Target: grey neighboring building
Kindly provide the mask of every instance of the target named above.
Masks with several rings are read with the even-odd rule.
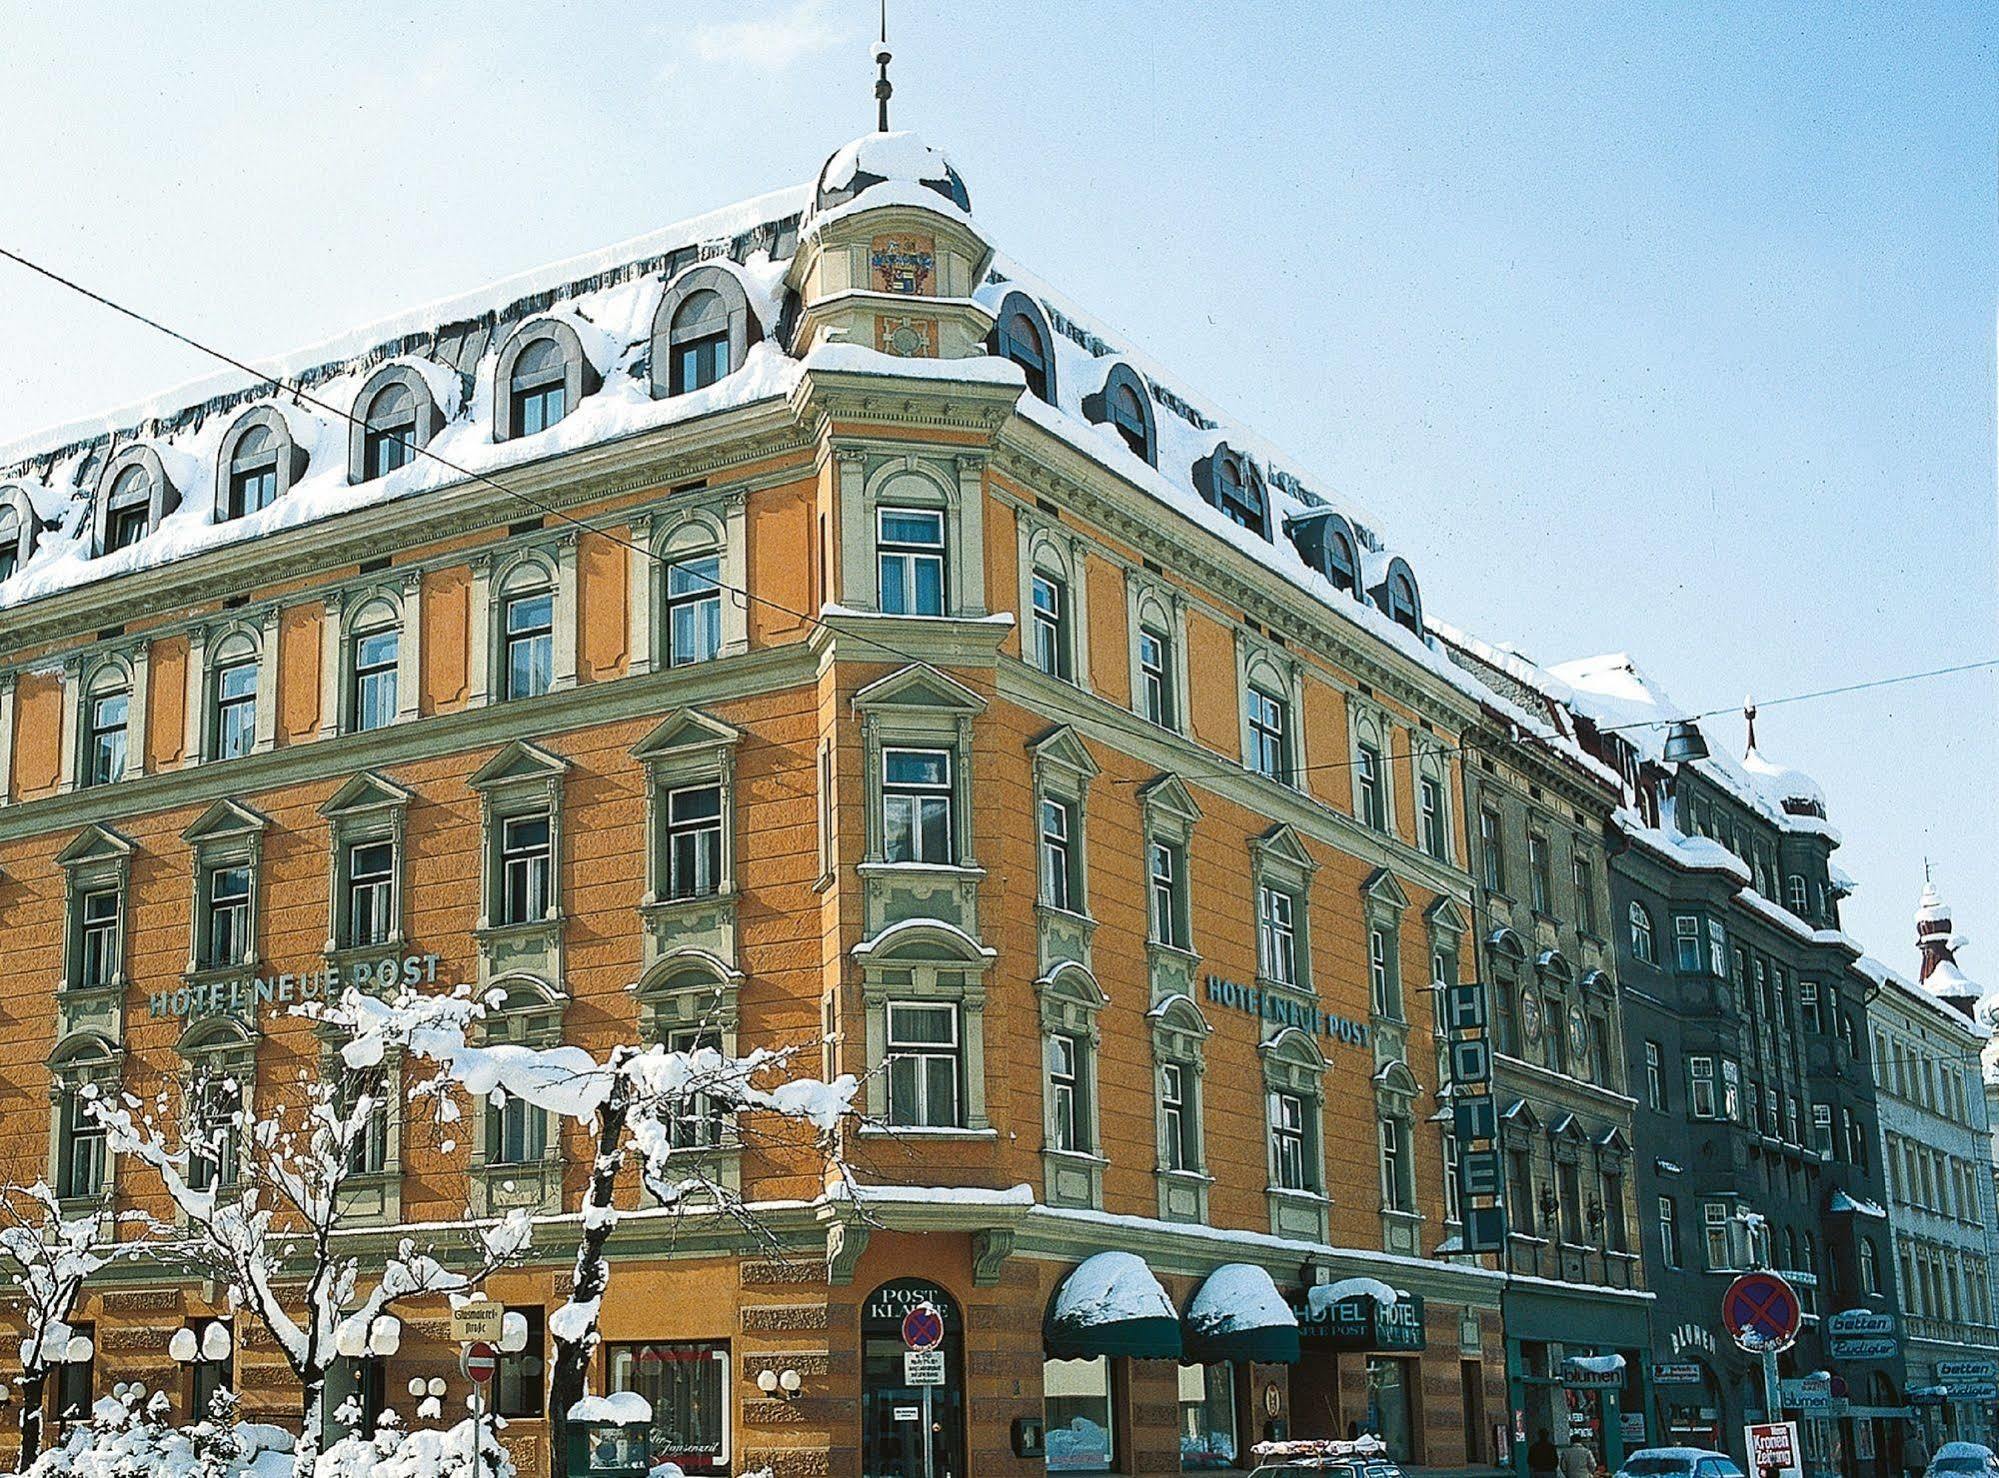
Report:
[[[1620,797],[1616,776],[1575,747],[1571,722],[1546,675],[1517,655],[1432,624],[1454,661],[1547,726],[1550,742],[1519,735],[1513,716],[1493,714],[1467,735],[1464,781],[1480,977],[1489,987],[1508,1235],[1505,1267],[1518,1278],[1506,1294],[1505,1331],[1510,1402],[1530,1440],[1544,1428],[1559,1440],[1578,1433],[1613,1470],[1626,1452],[1653,1441],[1647,1373],[1652,1302],[1644,1294],[1634,1197],[1633,1102],[1623,1056],[1624,1024],[1616,974],[1607,839]],[[1516,1444],[1515,1460],[1524,1473],[1525,1444]]]
[[[1751,742],[1740,762],[1724,754],[1715,733],[1702,734],[1622,655],[1557,665],[1583,745],[1623,777],[1625,807],[1616,815],[1610,865],[1629,1072],[1637,1099],[1634,1134],[1646,1286],[1656,1295],[1651,1335],[1653,1441],[1726,1449],[1740,1460],[1743,1423],[1764,1416],[1759,1369],[1724,1329],[1720,1305],[1731,1280],[1750,1268],[1773,1267],[1791,1280],[1806,1314],[1799,1340],[1779,1358],[1784,1417],[1800,1419],[1809,1475],[1881,1478],[1900,1471],[1904,1370],[1895,1346],[1874,1345],[1871,1359],[1835,1355],[1825,1325],[1834,1313],[1862,1323],[1899,1325],[1882,1190],[1877,1117],[1860,983],[1850,968],[1861,951],[1838,927],[1845,882],[1830,858],[1838,839],[1811,779],[1772,763]]]
[[[1998,1249],[1991,1154],[1992,1132],[1981,1060],[1993,1036],[1977,1018],[1980,994],[1957,967],[1950,914],[1933,885],[1925,888],[1916,918],[1925,983],[1918,985],[1873,958],[1863,958],[1853,967],[1867,989],[1869,1029],[1875,1063],[1894,1270],[1902,1308],[1908,1401],[1931,1446],[1952,1438],[1991,1444],[1995,1433],[1994,1378],[1999,1371],[1999,1327],[1995,1327],[1990,1264]]]

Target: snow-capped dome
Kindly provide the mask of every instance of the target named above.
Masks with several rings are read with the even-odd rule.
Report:
[[[969,194],[961,177],[943,153],[928,146],[912,131],[870,133],[847,144],[830,156],[818,175],[810,215],[847,203],[874,186],[894,182],[918,184],[938,194],[969,215]]]
[[[1742,767],[1774,803],[1789,814],[1827,815],[1824,793],[1816,781],[1803,771],[1780,765],[1770,760],[1752,746],[1742,759]]]
[[[1951,925],[1951,912],[1933,881],[1926,881],[1916,915],[1919,935],[1934,932],[1948,933]]]

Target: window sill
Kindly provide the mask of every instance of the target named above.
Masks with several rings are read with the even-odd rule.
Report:
[[[1216,1183],[1216,1177],[1202,1169],[1184,1168],[1176,1169],[1162,1166],[1155,1169],[1155,1175],[1161,1178],[1176,1182],[1206,1186],[1210,1186]]]
[[[984,868],[972,863],[920,862],[916,861],[894,862],[876,859],[855,864],[855,872],[862,877],[890,877],[902,875],[954,876],[970,881],[982,880],[986,875]]]
[[[1096,1152],[1067,1149],[1045,1145],[1042,1152],[1044,1157],[1056,1159],[1066,1163],[1104,1168],[1110,1164],[1108,1157]]]
[[[1266,1194],[1271,1197],[1305,1205],[1329,1207],[1334,1204],[1334,1197],[1323,1191],[1283,1187],[1269,1183],[1266,1187]]]
[[[670,916],[677,912],[688,912],[732,902],[737,898],[737,891],[733,885],[716,889],[708,893],[659,897],[650,895],[642,898],[639,906],[642,912],[650,917]]]
[[[993,1127],[979,1128],[918,1126],[906,1126],[878,1123],[864,1123],[859,1128],[859,1134],[865,1137],[876,1137],[888,1139],[919,1139],[941,1141],[997,1141],[999,1131]]]

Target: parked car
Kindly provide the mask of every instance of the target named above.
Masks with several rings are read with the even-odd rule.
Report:
[[[1660,1447],[1640,1449],[1627,1455],[1615,1474],[1615,1478],[1746,1478],[1741,1467],[1727,1454],[1710,1450],[1688,1447]]]
[[[1277,1463],[1262,1465],[1251,1471],[1250,1478],[1403,1478],[1401,1471],[1395,1464],[1377,1460],[1362,1462],[1349,1458],[1303,1456]]]
[[[1354,1440],[1306,1439],[1260,1443],[1252,1450],[1259,1461],[1249,1478],[1403,1478],[1400,1468],[1386,1458],[1386,1446],[1379,1437],[1365,1436]]]
[[[1999,1459],[1991,1448],[1980,1444],[1962,1441],[1951,1441],[1943,1444],[1935,1451],[1925,1471],[1925,1478],[1999,1478]]]

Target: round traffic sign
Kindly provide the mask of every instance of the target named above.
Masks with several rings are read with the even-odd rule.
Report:
[[[497,1371],[498,1353],[492,1345],[485,1342],[475,1342],[468,1347],[462,1363],[465,1374],[476,1385],[484,1386],[492,1381]]]
[[[934,1304],[926,1301],[915,1305],[905,1315],[901,1324],[901,1334],[906,1347],[914,1351],[928,1351],[940,1345],[944,1335],[942,1314]]]
[[[1760,1271],[1739,1275],[1722,1296],[1722,1315],[1725,1328],[1741,1348],[1751,1353],[1782,1352],[1794,1342],[1801,1324],[1801,1309],[1798,1297],[1787,1281],[1774,1272]]]

